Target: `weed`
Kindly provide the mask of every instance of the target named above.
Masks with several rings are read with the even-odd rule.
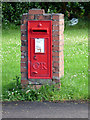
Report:
[[[15,77],[17,78],[12,80],[16,80],[17,88],[19,84],[19,77],[17,76]]]

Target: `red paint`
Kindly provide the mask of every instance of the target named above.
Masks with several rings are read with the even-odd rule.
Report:
[[[52,77],[52,21],[40,21],[36,20],[38,21],[28,21],[28,78],[31,79],[51,79]],[[37,39],[37,37],[40,41],[40,38],[44,38],[44,52],[41,53],[42,49],[36,48],[40,51],[35,53],[35,39]]]

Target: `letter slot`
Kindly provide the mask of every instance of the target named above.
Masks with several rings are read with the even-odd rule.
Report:
[[[47,34],[47,30],[33,30],[33,32],[46,32]]]
[[[41,28],[32,28],[31,30],[32,34],[48,34],[48,29],[44,28],[43,29]]]

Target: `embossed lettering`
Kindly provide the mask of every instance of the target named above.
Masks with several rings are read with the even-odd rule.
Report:
[[[41,62],[41,69],[47,70],[46,63],[45,62]]]
[[[32,67],[34,68],[32,69],[38,70],[36,69],[47,70],[46,63],[44,62],[35,62],[36,63],[33,63]]]
[[[35,70],[39,68],[40,64],[39,62],[35,62],[33,65],[33,69],[35,69]]]

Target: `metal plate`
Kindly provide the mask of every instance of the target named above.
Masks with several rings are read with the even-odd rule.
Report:
[[[35,38],[35,53],[44,53],[44,38]]]

